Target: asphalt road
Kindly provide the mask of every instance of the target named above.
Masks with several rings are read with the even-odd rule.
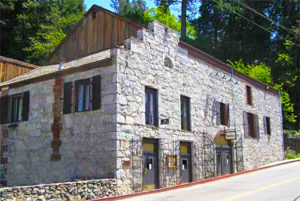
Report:
[[[238,201],[300,201],[300,162],[295,162],[293,163],[287,164],[262,170],[246,174],[240,175],[209,183],[192,186],[164,192],[139,196],[123,200],[130,201],[233,201],[231,200]]]

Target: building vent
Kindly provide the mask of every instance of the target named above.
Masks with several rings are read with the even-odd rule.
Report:
[[[171,68],[173,67],[173,63],[171,59],[172,58],[166,57],[165,56],[164,62],[164,66]]]

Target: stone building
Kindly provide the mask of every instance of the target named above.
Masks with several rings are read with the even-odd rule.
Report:
[[[3,137],[3,145],[2,159],[7,185],[20,185],[68,181],[78,179],[117,178],[120,193],[126,193],[170,186],[178,184],[259,167],[270,162],[283,159],[282,119],[280,97],[278,91],[241,73],[235,71],[224,63],[180,40],[177,32],[155,21],[149,24],[147,28],[122,18],[101,8],[94,6],[86,15],[83,21],[57,50],[51,60],[54,64],[39,68],[1,84],[1,133]],[[95,23],[92,29],[98,33],[102,26],[107,26],[105,19],[109,19],[113,28],[110,41],[107,47],[91,32],[75,30],[85,27],[89,28],[89,22]],[[114,32],[126,27],[135,26],[136,32],[127,32],[128,37]],[[77,50],[74,57],[64,49],[71,46],[71,38]],[[98,45],[91,46],[79,40],[86,36]],[[59,58],[63,58],[65,62],[57,63]]]

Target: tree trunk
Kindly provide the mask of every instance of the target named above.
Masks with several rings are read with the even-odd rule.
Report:
[[[161,2],[160,6],[164,7],[163,8],[163,13],[165,13],[166,15],[167,11],[167,7],[166,0],[161,0]]]
[[[181,15],[181,38],[182,40],[186,39],[186,14],[187,8],[186,10],[187,4],[187,0],[182,0]]]

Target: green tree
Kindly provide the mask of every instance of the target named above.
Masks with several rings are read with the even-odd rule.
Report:
[[[84,7],[83,0],[36,0],[14,1],[7,1],[3,3],[7,6],[12,4],[11,9],[5,17],[7,22],[14,22],[9,30],[15,34],[8,33],[9,29],[5,30],[3,37],[1,33],[1,42],[6,39],[3,48],[1,44],[1,54],[6,56],[28,61],[33,63],[42,64],[59,43],[64,39],[66,35],[65,33],[70,29],[83,17],[84,11]]]
[[[255,79],[267,84],[271,86],[275,89],[279,91],[281,95],[281,99],[283,114],[285,125],[286,128],[291,123],[295,123],[296,116],[294,113],[294,105],[291,101],[289,93],[283,88],[284,84],[285,83],[278,84],[274,84],[271,75],[271,68],[264,64],[265,63],[251,64],[245,64],[243,60],[239,59],[240,60],[234,61],[227,60],[228,64],[236,70],[240,72],[244,73]]]
[[[146,4],[144,0],[131,0],[133,1],[127,0],[111,0],[111,5],[117,13],[123,16],[124,17],[128,18],[137,22],[142,23],[144,24],[145,22],[143,18],[144,13],[147,9]]]
[[[166,14],[163,7],[156,7],[158,8],[153,8],[148,11],[145,11],[144,14],[143,18],[146,23],[148,23],[154,20],[158,21],[163,24],[179,32],[181,31],[181,21],[176,19],[176,17],[175,16],[171,14],[170,10],[168,8]],[[195,36],[195,31],[192,25],[188,22],[187,23],[187,36],[191,38],[194,38]]]
[[[30,45],[24,49],[28,54],[27,60],[33,62],[37,63],[41,63],[46,60],[47,60],[49,56],[55,49],[64,39],[67,31],[72,29],[77,22],[83,17],[84,11],[83,0],[67,0],[63,1],[57,0],[59,1],[52,1],[48,18],[50,18],[48,22],[46,21],[39,24],[39,28],[35,35],[29,38]],[[18,16],[21,22],[27,23],[26,14],[22,14]],[[28,12],[36,9],[34,5],[28,3],[26,6]]]
[[[254,64],[245,64],[243,60],[241,59],[240,59],[236,61],[227,60],[228,64],[236,70],[245,74],[246,74],[255,79],[269,85],[272,85],[271,68],[269,67],[265,64],[261,62],[262,63]]]

